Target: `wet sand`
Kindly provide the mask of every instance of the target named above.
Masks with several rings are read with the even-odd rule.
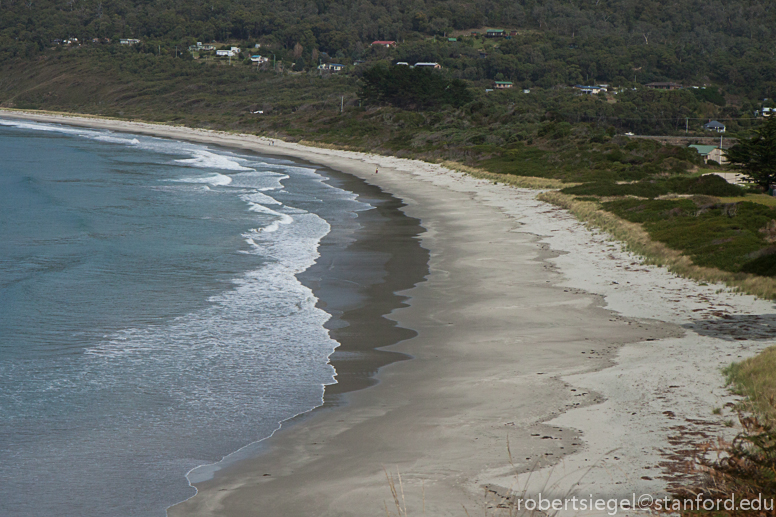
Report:
[[[380,368],[392,362],[410,359],[409,355],[380,349],[418,335],[413,330],[397,326],[396,322],[383,316],[404,305],[407,297],[396,293],[406,290],[423,281],[428,273],[428,251],[421,247],[418,236],[424,231],[418,219],[408,217],[399,210],[403,205],[399,200],[373,185],[369,185],[360,179],[328,169],[318,170],[328,178],[327,183],[358,195],[358,200],[371,204],[375,209],[358,212],[356,221],[360,228],[352,233],[347,229],[334,227],[319,245],[320,256],[314,265],[298,277],[303,284],[312,289],[319,301],[318,306],[333,316],[325,326],[340,346],[329,358],[336,371],[336,383],[325,387],[324,408],[341,405],[344,394],[371,386],[377,382],[374,376]]]

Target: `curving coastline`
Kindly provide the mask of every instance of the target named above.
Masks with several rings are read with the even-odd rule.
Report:
[[[419,334],[389,349],[415,357],[380,369],[378,386],[348,394],[348,405],[317,413],[267,441],[263,455],[240,462],[197,486],[199,495],[169,510],[169,515],[377,515],[391,496],[383,468],[400,471],[410,514],[457,515],[494,505],[511,488],[534,490],[549,486],[561,494],[575,490],[603,497],[645,493],[662,495],[668,486],[661,464],[677,425],[693,426],[711,434],[729,433],[711,410],[733,399],[723,387],[719,366],[755,353],[775,341],[768,333],[742,341],[731,338],[734,324],[773,311],[770,303],[678,278],[658,268],[644,266],[601,234],[589,231],[565,212],[535,200],[534,192],[493,185],[427,163],[277,142],[275,146],[258,137],[127,122],[22,114],[33,119],[185,139],[299,158],[357,176],[403,200],[405,214],[420,220],[426,231],[418,237],[430,254],[428,279],[405,293],[411,297],[410,306],[393,311],[390,318]],[[535,471],[533,482],[513,472]],[[507,437],[515,467],[508,463]],[[485,486],[493,497],[482,495]]]

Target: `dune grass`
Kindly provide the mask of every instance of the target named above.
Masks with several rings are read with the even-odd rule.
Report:
[[[744,403],[746,409],[761,416],[765,420],[772,424],[776,423],[776,347],[770,347],[756,356],[731,365],[725,370],[728,382],[733,388],[735,392],[748,398]]]

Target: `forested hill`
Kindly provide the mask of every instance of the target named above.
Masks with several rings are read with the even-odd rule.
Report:
[[[484,27],[522,30],[522,36],[492,52],[489,66],[447,66],[463,79],[492,79],[497,76],[546,87],[577,82],[609,82],[667,80],[716,84],[751,98],[776,96],[776,3],[772,0],[480,0],[474,3],[458,0],[13,0],[0,0],[0,59],[34,56],[50,47],[55,39],[78,38],[79,43],[95,39],[140,38],[145,46],[138,49],[149,53],[196,42],[260,42],[280,52],[301,45],[303,58],[313,67],[320,51],[349,65],[352,60],[368,57],[370,43],[376,39],[399,40],[410,54],[397,58],[439,60],[457,57],[461,51],[417,47],[430,36],[446,36]],[[520,64],[532,65],[530,70],[520,68]]]
[[[687,52],[709,53],[734,46],[742,49],[773,45],[776,26],[776,4],[769,0],[479,0],[475,2],[455,0],[129,0],[1,0],[0,24],[5,38],[35,43],[42,47],[59,37],[150,37],[176,40],[188,37],[202,41],[257,38],[270,35],[291,46],[298,42],[328,51],[353,50],[356,44],[378,39],[400,40],[414,33],[437,34],[485,26],[502,26],[510,28],[533,28],[585,40],[613,37],[613,44],[673,44]]]

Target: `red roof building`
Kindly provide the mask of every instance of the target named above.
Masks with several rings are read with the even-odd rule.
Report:
[[[396,45],[396,41],[373,41],[371,45],[379,45],[387,47],[391,47]]]

